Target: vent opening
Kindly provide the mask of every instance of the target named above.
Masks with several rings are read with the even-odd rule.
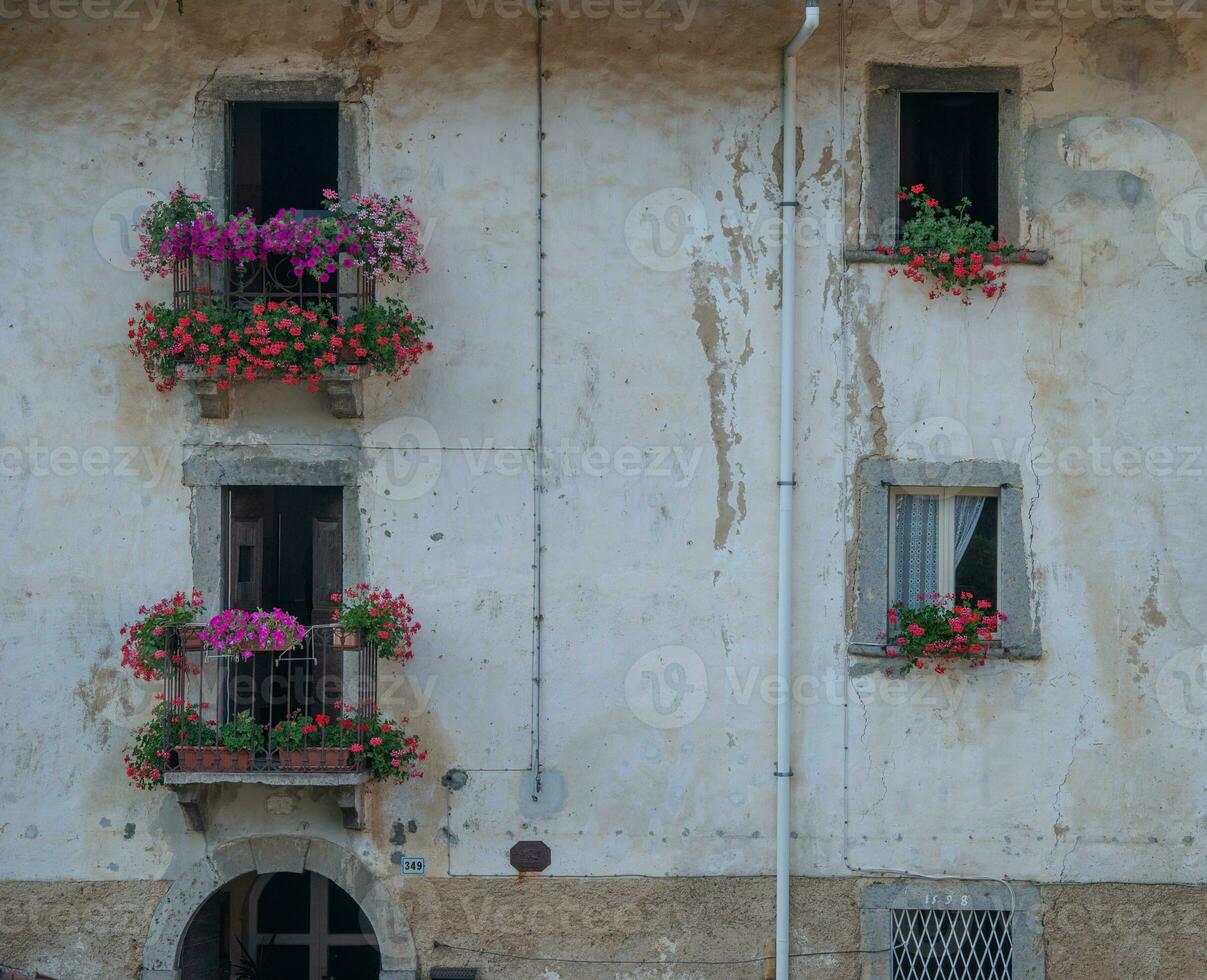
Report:
[[[1009,912],[998,910],[942,909],[893,909],[892,914],[892,932],[891,980],[1013,980],[1012,943]]]

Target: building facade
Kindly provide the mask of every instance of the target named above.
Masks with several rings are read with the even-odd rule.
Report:
[[[827,1],[797,63],[792,682],[780,684],[776,662],[782,195],[781,49],[802,22],[799,2],[650,0],[356,2],[11,0],[0,8],[4,187],[0,276],[4,739],[0,775],[0,964],[64,978],[216,977],[247,950],[298,976],[428,977],[631,978],[761,977],[774,927],[776,709],[792,706],[792,976],[803,977],[1204,977],[1207,848],[1205,606],[1203,380],[1207,237],[1207,12],[1199,2]],[[138,218],[179,182],[223,209],[319,206],[291,196],[294,174],[334,174],[338,191],[413,195],[430,271],[384,288],[430,322],[433,347],[402,381],[346,376],[315,394],[265,381],[156,391],[125,347],[134,303],[172,301],[172,283],[133,271]],[[423,776],[402,783],[219,779],[140,790],[128,780],[122,753],[163,689],[122,667],[120,628],[144,601],[200,588],[208,617],[225,607],[257,547],[257,604],[288,604],[285,569],[304,568],[305,613],[319,621],[325,588],[364,581],[404,591],[421,625],[410,662],[377,664],[377,701],[421,738]],[[873,250],[897,234],[899,181],[974,190],[976,212],[1027,253],[1006,263],[1007,293],[931,297]],[[974,582],[1009,616],[982,666],[900,672],[882,634],[892,600]],[[337,527],[334,566],[287,554],[294,519]],[[260,521],[268,537],[239,539],[239,520]],[[302,926],[268,923],[283,908]]]

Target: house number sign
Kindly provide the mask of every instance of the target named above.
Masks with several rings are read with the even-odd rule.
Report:
[[[407,857],[405,856],[400,859],[401,873],[404,876],[421,876],[425,875],[426,869],[426,857]]]

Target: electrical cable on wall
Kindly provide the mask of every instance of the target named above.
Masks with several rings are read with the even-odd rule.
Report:
[[[531,962],[553,962],[565,964],[614,966],[651,966],[670,967],[693,966],[733,966],[763,963],[770,958],[765,955],[737,959],[719,960],[646,960],[600,959],[550,956],[538,956],[458,946],[435,941],[432,948],[471,954]],[[887,953],[893,951],[893,946],[876,949],[856,949],[826,950],[789,953],[790,958],[805,958],[841,955],[870,955]]]

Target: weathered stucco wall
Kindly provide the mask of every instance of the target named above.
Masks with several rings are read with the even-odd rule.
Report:
[[[0,717],[0,877],[49,882],[171,879],[220,841],[256,833],[317,833],[349,848],[386,875],[399,854],[427,856],[429,875],[510,876],[506,849],[523,837],[550,842],[556,875],[752,875],[773,869],[774,627],[778,378],[779,49],[799,16],[795,3],[647,4],[641,16],[577,16],[558,3],[544,31],[545,193],[542,793],[532,800],[533,474],[536,391],[536,25],[530,14],[446,0],[431,21],[382,22],[368,5],[211,2],[127,17],[25,15],[0,21],[4,88],[0,265],[0,348],[9,376],[0,396],[4,712]],[[1197,3],[1174,14],[1057,16],[977,2],[940,29],[911,23],[902,5],[866,0],[831,10],[800,60],[799,260],[794,871],[823,877],[871,868],[998,875],[1046,881],[1202,882],[1207,843],[1202,654],[1203,444],[1198,417],[1206,279],[1171,229],[1205,183],[1204,16]],[[203,835],[187,832],[169,793],[139,793],[125,783],[119,750],[154,692],[120,673],[117,629],[142,601],[191,584],[189,495],[181,460],[214,446],[271,446],[286,459],[336,445],[360,452],[364,540],[371,579],[405,588],[424,624],[414,660],[389,688],[387,707],[410,714],[431,752],[424,781],[369,793],[369,830],[343,832],[331,800],[309,791],[225,790]],[[241,392],[230,422],[200,422],[186,390],[157,396],[123,346],[131,304],[167,291],[124,268],[122,229],[144,190],[205,184],[193,133],[196,97],[218,77],[297,78],[338,73],[368,106],[367,187],[412,194],[430,232],[430,274],[408,288],[412,305],[435,323],[435,352],[401,385],[369,384],[364,422],[336,422],[306,393],[268,385]],[[956,434],[954,456],[1018,462],[1042,658],[893,685],[845,652],[856,525],[851,480],[860,459],[948,453],[936,430]],[[1023,141],[1018,153],[1023,239],[1053,255],[1047,267],[1015,269],[1000,304],[934,304],[877,265],[843,265],[842,247],[863,245],[866,68],[874,62],[1020,67]],[[439,783],[452,766],[470,773],[462,790]]]

